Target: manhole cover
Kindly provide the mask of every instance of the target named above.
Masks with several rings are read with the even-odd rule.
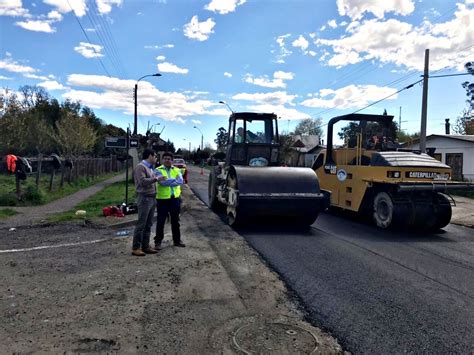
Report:
[[[308,354],[314,351],[318,345],[315,336],[310,332],[299,326],[280,323],[256,323],[243,326],[237,329],[233,336],[233,342],[235,347],[239,350],[247,354],[278,353],[304,353]]]

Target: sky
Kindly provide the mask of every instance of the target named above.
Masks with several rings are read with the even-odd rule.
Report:
[[[195,148],[202,142],[213,145],[219,127],[228,128],[229,109],[218,101],[225,101],[233,111],[274,112],[279,118],[279,131],[291,131],[304,118],[321,118],[323,126],[333,117],[354,112],[382,114],[384,110],[401,122],[402,129],[409,133],[420,132],[422,85],[418,83],[407,90],[401,90],[420,80],[423,73],[425,49],[430,49],[430,76],[465,73],[464,63],[474,60],[474,0],[114,0],[0,0],[0,89],[14,91],[23,85],[40,85],[61,102],[70,99],[90,107],[104,122],[133,129],[133,87],[141,77],[159,72],[162,77],[146,77],[138,82],[138,132],[144,134],[148,127],[174,142],[177,148]],[[429,79],[427,134],[444,134],[444,118],[450,118],[452,124],[466,106],[466,93],[461,84],[473,76],[453,76]]]

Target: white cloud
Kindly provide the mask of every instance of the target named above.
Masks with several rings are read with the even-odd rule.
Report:
[[[47,81],[51,78],[47,76],[42,76],[34,74],[30,74],[29,73],[22,75],[27,78],[40,80]]]
[[[165,56],[161,55],[159,56],[158,57],[157,55],[156,60],[161,61],[163,61],[167,58]]]
[[[308,48],[309,44],[309,43],[301,34],[298,39],[294,41],[293,40],[292,46],[295,47],[299,48],[304,52]]]
[[[324,31],[326,29],[326,25],[324,25],[320,27],[320,31]]]
[[[232,74],[228,72],[224,72],[224,76],[228,77],[229,78],[233,77],[232,76]]]
[[[335,28],[337,28],[337,24],[336,20],[332,19],[334,20],[330,20],[327,22],[328,26],[334,29]]]
[[[279,53],[276,57],[276,63],[282,64],[286,62],[284,58],[292,54],[292,51],[291,51],[286,48],[286,44],[285,42],[286,38],[290,37],[292,35],[290,34],[286,34],[278,37],[276,40],[279,46]]]
[[[67,84],[71,86],[87,87],[87,90],[73,89],[62,95],[63,98],[69,98],[74,101],[79,101],[83,104],[95,109],[108,109],[122,112],[127,115],[132,115],[134,110],[133,102],[131,95],[135,82],[134,80],[122,80],[105,76],[73,74],[68,77]],[[219,105],[214,101],[199,99],[193,99],[181,92],[164,92],[153,86],[150,82],[144,80],[140,82],[139,94],[140,112],[140,116],[153,116],[162,118],[169,121],[184,122],[185,117],[197,115],[223,115],[223,110],[215,110],[214,108]]]
[[[318,108],[356,109],[363,107],[373,102],[395,93],[398,89],[386,87],[379,87],[375,85],[350,85],[336,90],[330,89],[323,89],[313,95],[313,98],[305,100],[301,104],[302,106]],[[396,99],[398,95],[395,95],[389,98],[391,100]]]
[[[220,14],[226,14],[235,11],[236,7],[241,5],[245,3],[247,1],[245,0],[212,0],[209,4],[205,6],[205,9],[210,11],[219,13]]]
[[[20,0],[3,0],[1,1],[0,2],[0,16],[26,17],[30,16],[28,10],[22,7],[22,1]]]
[[[22,73],[33,73],[38,71],[38,70],[31,67],[22,65],[15,61],[11,59],[12,58],[8,55],[7,54],[7,58],[0,60],[0,68],[9,72]]]
[[[264,93],[240,93],[233,96],[232,99],[237,100],[242,100],[255,102],[259,104],[282,105],[288,104],[294,106],[293,100],[298,96],[296,95],[289,95],[284,91],[274,91],[276,92]]]
[[[174,44],[167,44],[163,45],[145,45],[144,48],[147,49],[157,49],[170,48],[174,48]]]
[[[64,90],[68,88],[64,86],[56,81],[45,81],[43,82],[36,84],[50,91],[55,90]]]
[[[276,71],[273,75],[273,79],[269,80],[268,76],[264,76],[255,78],[250,74],[246,74],[244,78],[245,82],[253,84],[259,86],[271,88],[285,88],[286,84],[283,80],[293,80],[294,74],[290,72]]]
[[[123,2],[123,0],[96,0],[97,7],[99,12],[102,14],[106,14],[111,12],[112,10],[112,5],[121,6]]]
[[[408,69],[423,70],[425,48],[430,48],[430,70],[436,70],[445,67],[461,69],[466,59],[474,56],[474,48],[466,49],[471,46],[474,41],[474,9],[462,4],[458,4],[452,20],[432,25],[426,21],[416,28],[411,24],[394,19],[384,20],[372,19],[361,23],[357,22],[350,24],[344,36],[339,39],[317,39],[315,44],[331,47],[332,52],[328,58],[327,64],[331,66],[342,67],[346,65],[360,62],[364,60],[377,60],[383,63],[391,63]],[[458,54],[462,51],[462,55]]]
[[[66,13],[71,12],[71,8],[78,17],[81,17],[85,15],[87,9],[86,0],[43,0],[44,3],[52,6],[56,7],[57,10],[62,13]]]
[[[166,62],[162,62],[164,63],[159,63],[157,66],[159,72],[168,73],[182,74],[186,74],[190,71],[188,69],[179,67],[174,64]]]
[[[102,56],[104,56],[101,52],[103,48],[102,46],[88,43],[84,42],[80,42],[78,46],[74,47],[74,50],[86,58],[104,57]]]
[[[309,118],[311,118],[311,116],[303,112],[297,110],[293,108],[288,108],[282,105],[260,104],[262,105],[252,105],[247,108],[252,112],[271,113],[275,113],[279,117],[284,120],[299,120]]]
[[[190,121],[196,125],[201,125],[202,123],[202,121],[193,119],[193,120]]]
[[[190,22],[184,25],[183,30],[185,36],[191,39],[194,39],[200,41],[204,41],[209,38],[210,34],[214,33],[213,29],[215,25],[215,23],[212,18],[210,18],[203,22],[199,22],[197,14],[191,18]]]
[[[385,13],[392,12],[403,16],[411,14],[415,8],[413,0],[337,0],[338,13],[342,16],[348,15],[352,20],[357,20],[361,18],[365,12],[371,12],[376,18],[382,19]]]
[[[34,20],[31,20],[27,21],[19,21],[14,24],[16,25],[30,31],[40,32],[53,33],[57,31],[55,29],[51,27],[51,25],[50,21]]]
[[[63,16],[57,11],[50,11],[47,16],[49,19],[57,21],[61,21],[63,18]]]
[[[0,75],[0,80],[12,80],[13,78],[8,77]]]

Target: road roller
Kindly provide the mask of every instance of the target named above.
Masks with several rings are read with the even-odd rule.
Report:
[[[453,199],[449,193],[455,190],[474,190],[474,185],[470,183],[452,181],[452,172],[450,167],[428,154],[402,148],[395,139],[393,116],[385,115],[351,114],[331,118],[327,128],[327,146],[316,158],[313,167],[319,178],[320,188],[331,191],[330,202],[331,208],[353,211],[372,218],[377,226],[384,229],[396,226],[404,228],[429,229],[434,230],[445,227],[451,221]],[[333,125],[341,121],[355,121],[355,131],[342,147],[333,148]],[[428,148],[430,154],[434,153],[434,148]]]
[[[215,211],[224,211],[231,226],[243,225],[249,221],[267,220],[273,218],[279,222],[295,223],[299,226],[306,227],[314,223],[319,213],[329,206],[329,192],[320,190],[318,178],[314,170],[310,168],[283,167],[279,165],[280,147],[279,143],[277,115],[270,113],[233,112],[230,116],[225,160],[212,167],[209,177],[208,191],[210,208]]]

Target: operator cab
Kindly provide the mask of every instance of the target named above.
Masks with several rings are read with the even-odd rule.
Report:
[[[232,113],[229,119],[229,137],[227,146],[226,165],[255,166],[274,166],[278,165],[279,153],[279,144],[277,118],[276,114],[240,112],[241,113]]]

